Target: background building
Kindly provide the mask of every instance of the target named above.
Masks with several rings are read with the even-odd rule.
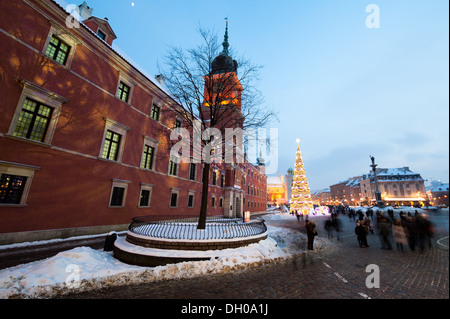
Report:
[[[427,197],[429,201],[431,206],[449,206],[449,183],[444,183],[437,181],[433,181],[427,191]]]
[[[400,206],[405,205],[409,206],[418,205],[424,205],[426,201],[426,194],[424,180],[418,173],[413,172],[407,167],[401,168],[376,168],[379,189],[382,199],[386,205],[395,206]],[[375,185],[373,173],[369,173],[365,179],[360,182],[361,186],[361,196],[365,204],[372,204],[375,200]]]
[[[346,180],[330,186],[330,192],[329,196],[332,204],[335,205],[343,205],[356,206],[361,203],[361,193],[360,182],[365,177],[361,176],[356,176]]]
[[[278,176],[267,176],[267,203],[273,205],[279,205],[288,203],[287,192],[286,180],[284,176],[279,173],[278,172]]]

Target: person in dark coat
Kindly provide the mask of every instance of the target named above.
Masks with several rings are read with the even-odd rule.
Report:
[[[314,221],[305,220],[305,227],[307,232],[308,244],[308,250],[313,250],[313,244],[315,236],[317,236],[316,226],[314,222]]]
[[[382,249],[392,250],[392,247],[390,237],[390,230],[391,226],[389,222],[384,216],[380,215],[379,220],[378,218],[377,226],[379,234],[382,247]]]
[[[411,251],[415,251],[416,241],[416,235],[417,237],[416,230],[416,224],[410,213],[408,212],[407,216],[402,219],[402,226],[403,224],[405,231],[406,229],[406,233],[408,244],[408,245]]]
[[[420,252],[424,252],[426,241],[428,244],[429,248],[431,248],[431,239],[433,231],[432,230],[432,226],[427,217],[425,214],[419,214],[415,217],[415,221],[416,237]]]
[[[358,221],[356,224],[355,231],[356,236],[357,234],[357,239],[359,244],[361,248],[364,248],[368,247],[367,240],[366,231],[362,224]]]

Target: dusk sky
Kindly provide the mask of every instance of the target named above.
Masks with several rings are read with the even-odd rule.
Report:
[[[258,0],[159,0],[87,0],[87,4],[94,8],[93,15],[103,18],[107,17],[118,38],[114,43],[152,76],[158,74],[158,63],[161,64],[171,45],[189,49],[201,44],[198,27],[215,30],[222,41],[227,16],[229,20],[229,41],[232,49],[245,56],[255,64],[263,65],[259,90],[264,94],[266,104],[279,113],[279,122],[270,126],[278,129],[279,141],[277,170],[284,175],[289,167],[294,167],[297,144],[295,140],[299,138],[306,173],[311,189],[322,189],[351,177],[369,172],[372,154],[381,168],[394,168],[407,166],[427,180],[438,179],[444,182],[449,182],[449,4],[447,0],[414,1],[348,0],[337,1],[327,0],[284,0],[278,1]],[[373,3],[379,8],[380,28],[368,28],[365,21],[374,11],[366,12],[366,7]]]

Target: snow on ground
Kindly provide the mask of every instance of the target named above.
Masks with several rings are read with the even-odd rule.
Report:
[[[112,253],[92,249],[88,247],[80,247],[60,253],[56,256],[39,261],[0,270],[0,298],[49,298],[74,292],[80,292],[112,286],[119,286],[136,283],[149,282],[179,278],[190,278],[210,274],[223,273],[290,258],[298,254],[307,253],[307,240],[305,235],[295,230],[268,225],[268,238],[258,243],[239,248],[222,250],[218,256],[207,261],[186,262],[156,267],[142,267],[125,264],[114,258]],[[315,249],[323,249],[329,246],[329,241],[318,237],[315,241]],[[287,214],[280,214],[275,218],[293,218]]]

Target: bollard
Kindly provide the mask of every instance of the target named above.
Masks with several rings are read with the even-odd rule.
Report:
[[[113,251],[114,245],[114,243],[117,238],[117,234],[115,232],[111,232],[107,234],[105,241],[104,247],[104,251],[110,252],[108,251]]]

